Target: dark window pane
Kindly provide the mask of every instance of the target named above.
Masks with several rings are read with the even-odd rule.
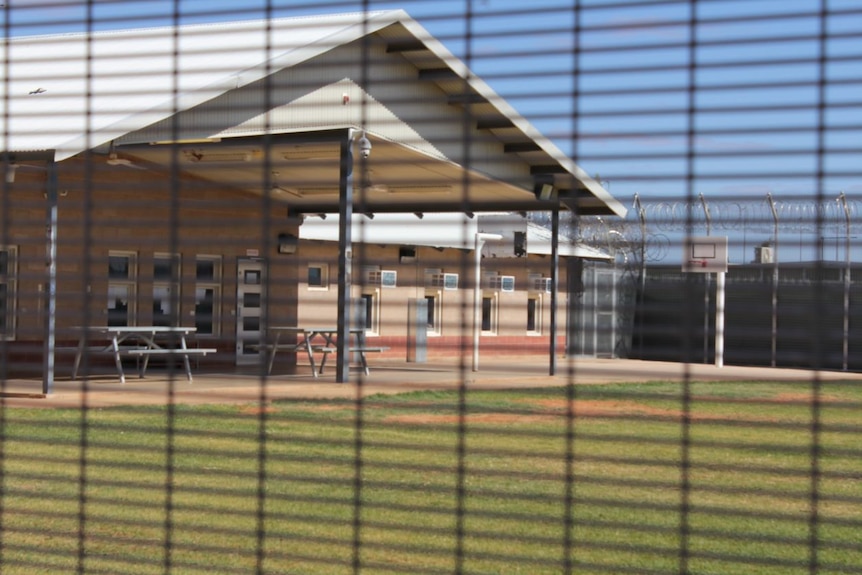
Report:
[[[492,328],[492,298],[483,298],[482,303],[482,331],[490,331]]]
[[[322,287],[323,283],[323,278],[322,269],[319,267],[308,267],[308,285],[314,287]]]
[[[425,297],[427,308],[427,328],[435,328],[435,296],[427,296]]]
[[[214,281],[216,278],[216,262],[213,260],[197,260],[196,265],[196,276],[197,280],[208,281]]]
[[[261,293],[243,293],[243,306],[247,308],[261,308]]]
[[[172,268],[170,259],[162,258],[155,258],[153,266],[153,279],[159,281],[170,281],[173,277]]]
[[[109,267],[108,274],[110,279],[129,279],[130,275],[130,258],[127,256],[109,256]]]
[[[128,302],[117,298],[108,310],[108,326],[128,326]]]
[[[214,289],[208,288],[198,288],[196,291],[195,316],[195,326],[198,334],[213,334],[214,312],[214,298],[215,294]]]
[[[164,307],[162,301],[153,301],[153,325],[158,326],[169,326],[171,325],[169,313],[167,311]]]
[[[373,321],[374,300],[374,296],[370,294],[363,294],[362,296],[364,304],[364,318],[358,318],[358,326],[368,329],[373,329],[372,321]]]

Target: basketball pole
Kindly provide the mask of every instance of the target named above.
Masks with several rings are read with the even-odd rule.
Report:
[[[726,273],[722,271],[717,273],[716,290],[716,308],[715,331],[715,367],[723,367],[724,359],[724,338],[725,316],[725,279]]]

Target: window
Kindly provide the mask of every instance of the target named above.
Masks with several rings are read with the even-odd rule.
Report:
[[[530,292],[541,293],[551,293],[551,278],[543,277],[542,273],[529,272],[528,277],[528,289]]]
[[[15,320],[16,316],[17,272],[17,247],[4,246],[0,248],[0,339],[14,339],[16,324]]]
[[[437,298],[433,295],[426,295],[425,298],[427,306],[427,314],[426,323],[428,331],[435,331],[436,323],[436,300]]]
[[[127,326],[134,325],[135,313],[135,304],[137,255],[133,252],[109,252],[108,264],[107,317],[108,326]]]
[[[442,270],[438,268],[426,268],[424,271],[424,280],[426,288],[433,288],[442,287],[443,283]]]
[[[397,271],[391,270],[384,270],[380,272],[380,285],[385,288],[395,288],[397,285]]]
[[[482,300],[482,332],[486,334],[495,334],[497,329],[497,298],[496,294],[484,294]]]
[[[370,266],[362,266],[362,275],[361,277],[362,285],[369,286],[379,286],[381,283],[381,272],[379,266]]]
[[[444,273],[443,276],[443,285],[445,290],[458,290],[458,282],[459,278],[458,274],[454,273]]]
[[[379,317],[380,313],[379,294],[377,290],[365,290],[361,297],[361,307],[358,311],[359,315],[357,319],[357,325],[364,325],[366,333],[375,334],[379,334]]]
[[[195,309],[194,308],[195,325],[198,335],[217,335],[220,331],[221,283],[222,271],[221,258],[217,256],[197,256],[196,264]]]
[[[307,285],[309,289],[323,290],[327,290],[329,286],[329,280],[328,265],[326,264],[312,263],[314,264],[309,264],[307,271]]]
[[[486,288],[493,290],[507,292],[514,292],[515,288],[515,280],[514,276],[503,276],[499,275],[495,272],[485,272],[484,276]]]
[[[540,296],[529,296],[527,302],[527,322],[526,331],[531,334],[541,334],[541,318],[542,302]]]
[[[499,289],[499,285],[500,281],[497,272],[487,271],[483,271],[482,280],[482,287],[486,289],[493,290]]]
[[[498,292],[501,286],[501,277],[496,271],[484,271],[482,277],[483,292],[481,313],[482,321],[482,332],[487,335],[491,335],[497,333],[498,299]]]
[[[427,268],[424,273],[425,279],[425,288],[439,288],[441,287],[446,290],[457,290],[459,277],[457,273],[444,273],[440,268]]]
[[[442,301],[441,292],[437,290],[426,290],[425,295],[425,299],[427,307],[427,329],[428,333],[437,334],[441,334],[442,306]]]
[[[441,330],[442,306],[441,288],[444,288],[445,281],[444,280],[445,275],[455,275],[453,274],[444,274],[440,268],[426,268],[424,271],[425,295],[427,319],[427,332],[433,334],[440,334]]]
[[[176,254],[155,254],[153,261],[153,287],[152,310],[153,314],[152,323],[156,326],[169,326],[177,323],[179,316],[180,274],[180,256]]]

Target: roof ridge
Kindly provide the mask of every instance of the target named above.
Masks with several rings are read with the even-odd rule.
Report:
[[[74,32],[62,32],[5,37],[6,42],[23,43],[36,40],[61,39],[70,39],[76,37],[107,37],[114,36],[119,37],[128,35],[177,29],[187,30],[192,28],[209,29],[239,27],[256,23],[272,23],[308,20],[336,19],[341,18],[347,20],[351,17],[360,16],[375,18],[385,15],[392,15],[399,14],[399,17],[410,17],[403,9],[386,9],[378,10],[343,12],[337,12],[321,14],[312,14],[266,18],[256,18],[202,22],[196,22],[184,24],[171,24],[111,29]]]

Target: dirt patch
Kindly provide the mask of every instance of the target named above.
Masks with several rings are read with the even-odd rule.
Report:
[[[522,424],[551,423],[560,419],[560,415],[544,414],[518,414],[496,413],[466,415],[466,424],[482,423],[487,424]],[[457,423],[459,420],[458,416],[438,414],[404,414],[385,417],[384,422],[413,424],[440,425]]]
[[[764,400],[768,402],[771,401],[777,403],[812,405],[814,397],[812,393],[783,393],[775,396],[775,398]],[[830,395],[820,394],[819,399],[820,403],[841,402],[840,398]]]
[[[568,417],[565,400],[540,400],[528,402],[537,408],[532,413],[494,413],[468,414],[465,419],[467,424],[518,424],[551,423],[563,420]],[[598,400],[594,401],[576,401],[574,412],[575,417],[620,417],[628,415],[640,415],[670,417],[681,417],[678,411],[658,409],[634,402]],[[417,413],[388,416],[385,421],[401,423],[428,424],[450,424],[459,422],[458,415]]]
[[[577,400],[572,403],[572,411],[575,416],[609,416],[644,415],[670,417],[681,417],[681,411],[657,408],[633,401],[611,400]],[[568,413],[567,406],[567,400],[562,399],[530,400],[531,404],[537,405],[564,415]]]
[[[278,410],[274,406],[270,405],[263,406],[257,405],[247,405],[249,406],[244,406],[239,409],[239,413],[245,415],[251,415],[255,416],[257,415],[273,413]]]
[[[573,402],[570,409],[566,399],[525,400],[530,407],[528,413],[494,413],[468,414],[465,420],[467,424],[525,424],[558,422],[566,419],[571,412],[575,418],[634,418],[639,417],[660,419],[674,421],[681,421],[683,417],[683,410],[659,408],[633,401],[617,400],[577,400]],[[388,416],[384,421],[397,423],[420,424],[453,424],[458,422],[458,416],[454,415],[416,413]],[[739,420],[775,423],[777,419],[763,416],[757,417],[736,414],[730,415],[697,413],[696,409],[689,414],[689,421],[739,421]]]

